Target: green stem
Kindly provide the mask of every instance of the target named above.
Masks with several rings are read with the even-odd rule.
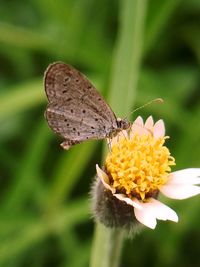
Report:
[[[121,3],[121,10],[119,34],[116,46],[111,75],[111,84],[108,99],[108,101],[114,110],[122,116],[126,116],[131,111],[134,100],[139,74],[141,64],[142,52],[143,37],[146,12],[147,0],[123,0]],[[90,267],[117,267],[119,266],[121,251],[124,239],[124,234],[122,230],[112,229],[107,228],[97,223],[95,231]]]
[[[90,267],[118,267],[119,262],[120,260],[121,250],[123,242],[124,236],[124,232],[120,230],[116,229],[111,229],[107,228],[102,225],[97,223],[96,226],[94,240],[92,251],[92,254]]]

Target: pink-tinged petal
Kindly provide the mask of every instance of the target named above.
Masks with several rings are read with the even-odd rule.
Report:
[[[156,122],[153,128],[153,134],[155,138],[157,138],[164,137],[165,135],[165,126],[163,120],[160,120]]]
[[[131,127],[130,135],[130,139],[131,139],[133,135],[137,134],[141,135],[143,134],[147,134],[148,132],[146,128],[144,127],[144,123],[142,117],[140,116],[139,115],[133,123]]]
[[[138,116],[133,123],[134,124],[135,123],[139,125],[144,126],[143,118],[140,116]]]
[[[146,121],[144,125],[145,127],[146,128],[150,130],[152,130],[152,129],[154,125],[153,117],[151,116],[149,116]]]
[[[105,172],[101,169],[99,167],[97,163],[96,166],[97,176],[99,177],[106,189],[110,190],[112,193],[115,193],[115,189],[110,186],[109,182],[109,178]]]
[[[169,207],[159,201],[155,199],[151,198],[150,201],[150,203],[146,203],[151,205],[151,208],[154,213],[155,217],[160,220],[170,220],[176,222],[178,222],[178,217],[175,211]]]
[[[200,184],[200,168],[189,168],[187,169],[176,171],[170,174],[169,178],[169,182],[168,180],[167,185],[170,184]]]
[[[123,194],[113,194],[116,198],[122,201],[124,201],[129,205],[133,206],[133,207],[138,209],[142,209],[141,205],[140,205],[139,201],[134,201],[134,198],[133,200],[127,197]]]
[[[134,213],[136,218],[139,222],[152,229],[155,229],[157,223],[156,219],[154,215],[155,214],[150,211],[151,210],[145,209],[145,208],[141,210],[134,208]]]
[[[182,184],[166,184],[160,188],[160,191],[166,196],[173,199],[184,199],[200,194],[200,187],[192,185]]]

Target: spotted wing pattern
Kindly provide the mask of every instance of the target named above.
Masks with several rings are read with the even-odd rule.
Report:
[[[63,63],[57,62],[59,63],[53,63],[46,69],[44,81],[46,93],[49,103],[45,112],[45,116],[49,125],[52,130],[62,136],[64,139],[62,146],[66,149],[73,145],[84,141],[88,139],[102,139],[108,137],[111,132],[117,129],[117,122],[116,117],[112,110],[92,84],[87,79],[85,76],[71,66]]]

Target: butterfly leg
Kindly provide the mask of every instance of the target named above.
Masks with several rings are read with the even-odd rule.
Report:
[[[70,147],[76,144],[79,144],[80,142],[81,141],[73,140],[66,140],[60,144],[63,149],[68,150],[69,150]]]
[[[123,131],[121,132],[125,140],[126,139],[127,141],[127,136],[125,135]]]
[[[110,154],[112,150],[111,144],[111,140],[112,139],[108,138],[108,147]]]

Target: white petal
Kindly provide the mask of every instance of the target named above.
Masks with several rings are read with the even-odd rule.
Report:
[[[184,199],[200,194],[200,187],[192,185],[182,184],[166,184],[160,188],[160,191],[166,196],[173,199]]]
[[[115,193],[115,189],[111,187],[109,183],[109,179],[107,175],[103,170],[99,168],[98,164],[96,164],[96,166],[97,176],[99,177],[106,189],[110,190],[112,193]]]
[[[178,222],[178,217],[175,211],[173,210],[169,207],[157,200],[152,198],[150,201],[152,202],[148,203],[151,205],[152,210],[154,213],[156,218],[160,220],[170,220],[176,222]]]
[[[160,120],[156,122],[153,128],[153,134],[155,138],[157,138],[164,137],[165,135],[165,126],[163,120]]]
[[[156,219],[163,220],[170,220],[176,222],[178,222],[178,217],[175,211],[170,208],[159,201],[155,199],[151,198],[148,203],[142,203],[140,202],[141,207],[142,205],[142,210],[134,209],[135,215],[138,221],[139,221],[143,224],[153,229],[155,228],[156,224]]]
[[[145,128],[152,130],[152,129],[154,125],[153,117],[151,116],[149,116],[146,121],[144,127],[145,125]]]
[[[187,169],[176,171],[170,174],[169,181],[168,180],[167,184],[200,184],[200,168],[189,168]]]
[[[134,201],[134,198],[133,200],[129,198],[122,194],[113,194],[115,197],[122,201],[124,201],[129,205],[130,205],[138,209],[142,209],[141,205],[140,205],[139,201]]]
[[[136,218],[139,222],[152,229],[155,229],[157,222],[155,217],[153,213],[149,212],[151,211],[147,209],[147,211],[145,208],[141,210],[134,208],[134,213]]]

